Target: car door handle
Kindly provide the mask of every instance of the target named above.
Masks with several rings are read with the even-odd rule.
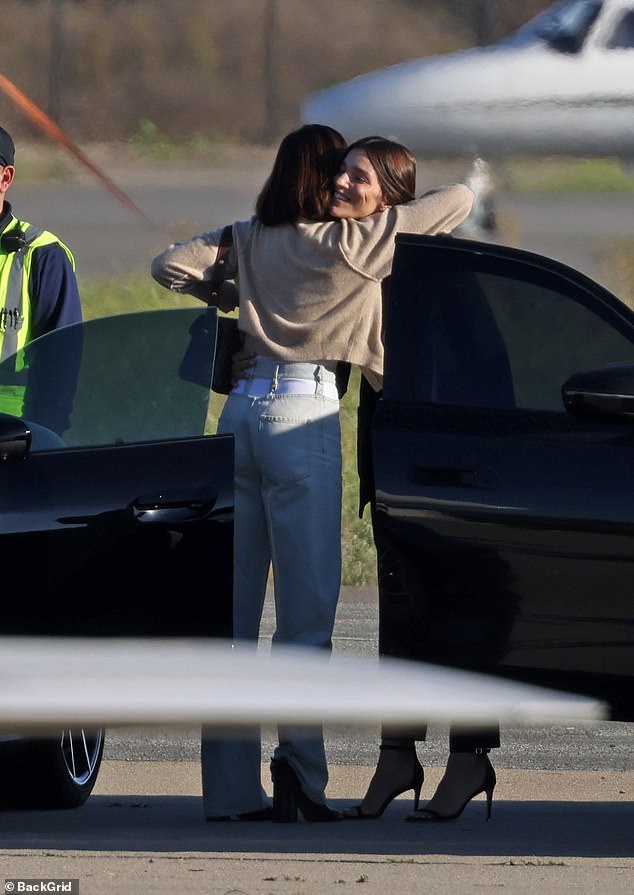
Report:
[[[477,487],[490,486],[495,483],[495,478],[491,470],[478,470],[455,467],[425,466],[418,465],[411,467],[409,479],[416,484],[423,485],[431,485],[447,487]]]
[[[93,525],[97,520],[118,519],[117,524],[122,525],[121,514],[126,514],[138,522],[148,523],[175,524],[203,519],[213,513],[218,497],[217,492],[209,489],[197,489],[179,492],[160,492],[137,497],[125,507],[108,511],[104,513],[91,515],[77,515],[58,517],[57,522],[62,525]]]
[[[136,520],[143,522],[158,522],[164,524],[170,524],[181,523],[206,518],[213,510],[217,500],[217,492],[210,490],[197,490],[193,492],[168,492],[139,496],[130,504],[129,508]]]

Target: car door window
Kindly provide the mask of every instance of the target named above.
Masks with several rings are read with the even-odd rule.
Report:
[[[633,312],[600,287],[571,270],[546,259],[540,264],[529,254],[501,248],[475,252],[467,240],[404,237],[397,245],[388,310],[390,337],[386,350],[386,396],[396,400],[506,409],[519,408],[565,413],[560,387],[573,372],[617,362],[634,362]],[[391,393],[398,383],[399,394]]]
[[[60,329],[32,342],[23,353],[0,365],[0,403],[5,385],[25,391],[22,420],[13,413],[0,415],[0,548],[12,561],[4,565],[3,584],[6,597],[0,628],[2,636],[232,636],[232,586],[234,446],[232,434],[207,434],[207,416],[217,320],[215,309],[200,307],[148,311],[93,320]]]
[[[564,293],[560,283],[547,276],[535,276],[528,280],[514,276],[481,273],[474,278],[486,300],[486,306],[499,332],[507,355],[515,407],[564,412],[560,387],[572,373],[618,361],[634,361],[634,346],[629,332],[622,332],[615,324],[619,321],[603,307],[589,307],[584,292],[569,287]]]
[[[113,445],[187,437],[204,434],[209,400],[209,390],[214,359],[217,318],[215,309],[172,308],[101,318],[62,328],[35,340],[0,365],[0,411],[19,416],[29,424],[33,434],[32,451],[100,445]],[[24,406],[16,411],[14,402],[16,389],[24,394]]]

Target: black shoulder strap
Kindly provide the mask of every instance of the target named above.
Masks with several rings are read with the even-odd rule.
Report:
[[[225,277],[225,258],[232,245],[232,225],[224,227],[222,232],[211,282],[211,290],[210,294],[212,299],[217,299],[220,293]]]

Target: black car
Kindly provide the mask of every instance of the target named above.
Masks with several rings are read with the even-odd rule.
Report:
[[[3,606],[0,625],[1,636],[91,636],[230,637],[232,628],[233,436],[206,435],[217,320],[214,309],[181,308],[108,317],[70,326],[38,339],[0,365],[0,409],[5,389],[25,389],[23,417],[0,413],[0,532],[3,561]],[[0,738],[0,807],[70,807],[83,803],[95,784],[103,748],[103,731],[61,730],[53,739],[31,738],[5,731]]]
[[[372,434],[376,492],[376,531],[383,548],[380,590],[380,648],[383,653],[479,671],[597,697],[609,704],[614,720],[634,720],[634,312],[605,289],[569,267],[529,252],[464,239],[398,234],[387,306],[384,393],[375,410]]]

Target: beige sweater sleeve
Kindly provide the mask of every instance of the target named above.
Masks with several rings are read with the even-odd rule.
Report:
[[[390,273],[394,250],[394,240],[397,232],[406,232],[427,235],[449,233],[467,218],[473,206],[474,194],[470,188],[460,182],[430,190],[417,199],[402,205],[393,206],[386,212],[360,220],[347,220],[342,222],[341,250],[349,265],[362,275],[380,280]]]
[[[210,296],[210,284],[222,233],[221,228],[200,234],[183,243],[174,243],[152,260],[151,267],[151,275],[159,283],[174,292],[191,295],[208,303]],[[225,279],[234,279],[237,275],[236,252],[232,246],[225,260]],[[235,292],[231,293],[227,289],[227,307],[223,301],[223,290],[218,305],[221,310],[232,310],[235,306]]]

